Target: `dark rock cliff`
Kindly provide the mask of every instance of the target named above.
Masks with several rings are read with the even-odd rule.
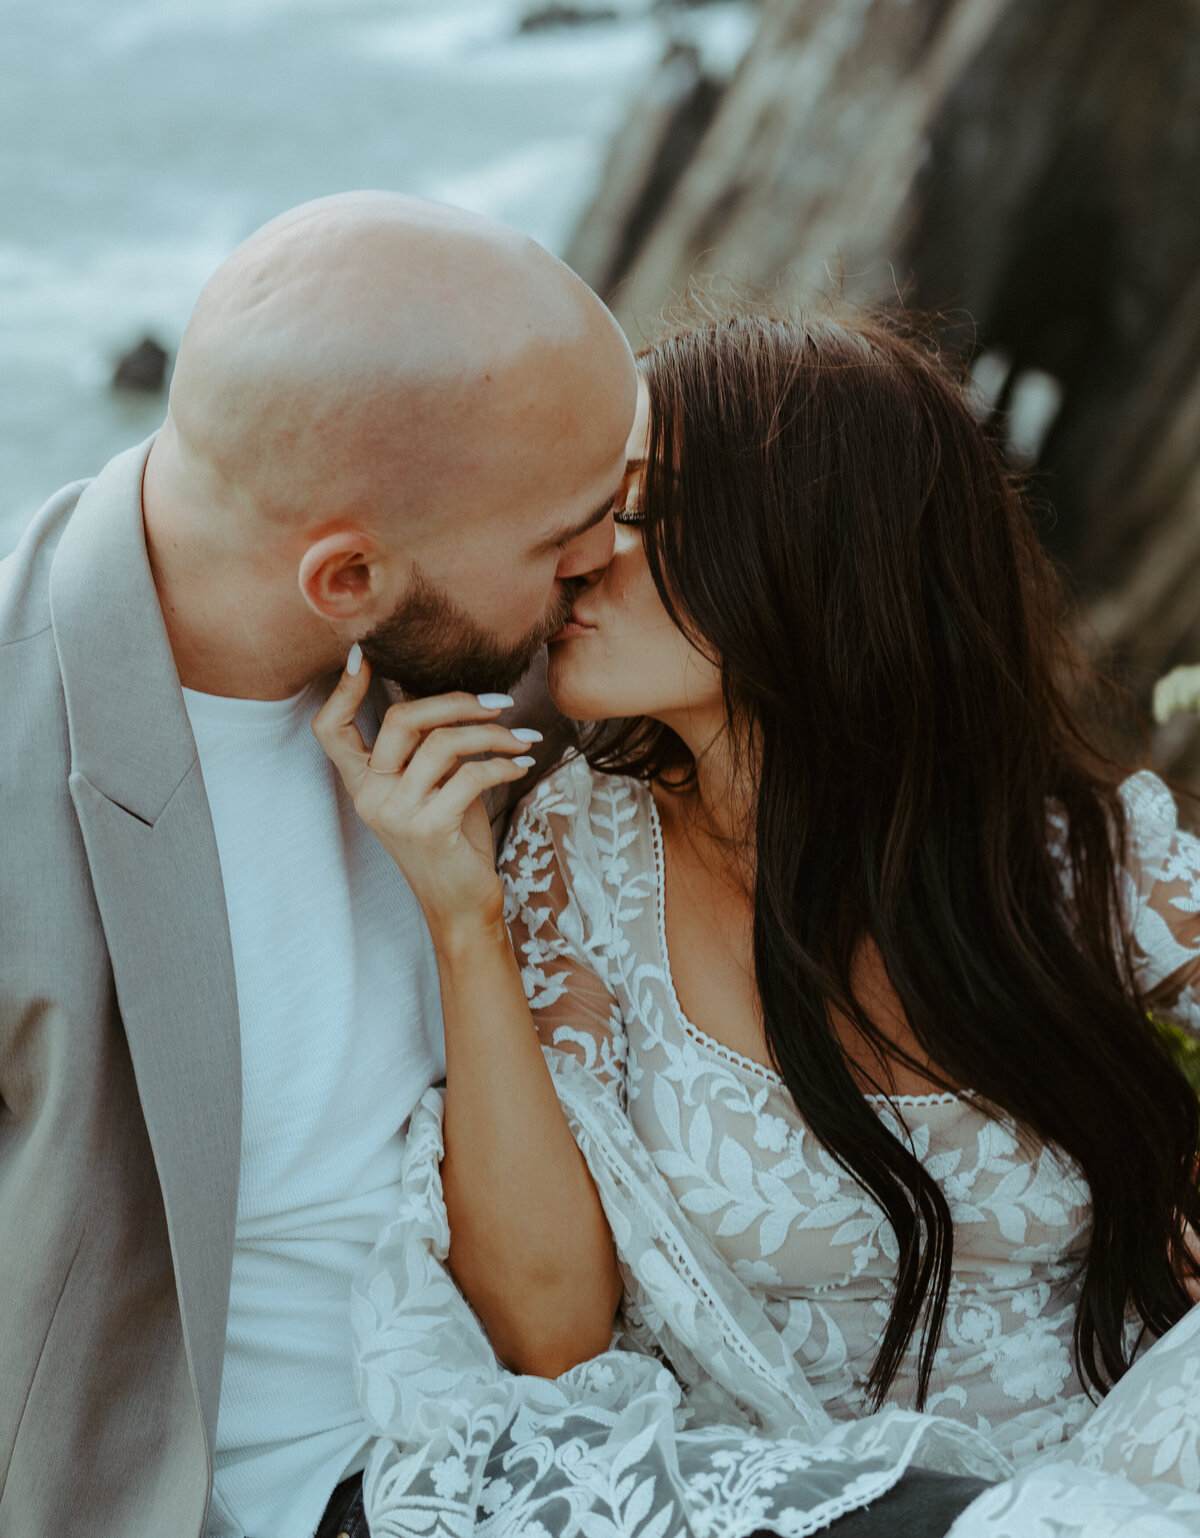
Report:
[[[975,356],[980,392],[1005,419],[1013,455],[1031,469],[1036,496],[1053,506],[1045,537],[1074,573],[1092,625],[1143,697],[1153,677],[1178,661],[1200,661],[1200,4],[1193,0],[767,0],[757,35],[731,82],[706,77],[700,61],[676,50],[614,144],[606,178],[568,257],[606,295],[634,338],[653,332],[663,308],[694,279],[795,300],[834,290],[866,302],[903,303],[934,314],[947,344]],[[1188,750],[1178,730],[1161,744],[1168,759]]]

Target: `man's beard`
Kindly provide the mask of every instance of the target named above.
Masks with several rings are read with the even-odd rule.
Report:
[[[374,670],[395,683],[410,697],[423,697],[459,690],[475,693],[509,693],[531,666],[542,645],[568,621],[580,583],[563,583],[563,594],[550,613],[515,643],[505,643],[476,623],[466,611],[416,567],[411,591],[388,617],[360,640],[361,650]]]

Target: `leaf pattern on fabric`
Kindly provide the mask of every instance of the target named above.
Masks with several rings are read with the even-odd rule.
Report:
[[[1085,1182],[1052,1147],[1029,1145],[965,1096],[872,1097],[873,1109],[942,1184],[955,1222],[955,1270],[926,1413],[913,1412],[914,1347],[880,1412],[866,1415],[865,1384],[893,1298],[896,1240],[874,1201],[810,1135],[776,1074],[711,1039],[681,1012],[665,946],[661,832],[648,788],[571,760],[540,784],[522,805],[501,856],[507,919],[548,1066],[614,1232],[626,1292],[611,1350],[552,1382],[507,1373],[445,1269],[449,1238],[439,1181],[442,1093],[430,1090],[411,1120],[402,1201],[355,1290],[353,1318],[360,1402],[379,1436],[366,1477],[368,1519],[378,1538],[417,1534],[440,1538],[740,1538],[762,1528],[802,1538],[889,1488],[909,1461],[999,1481],[956,1521],[950,1538],[1200,1538],[1200,1307],[1148,1349],[1098,1408],[1082,1390],[1069,1350],[1091,1207]],[[1186,1029],[1200,1025],[1193,985],[1200,981],[1200,844],[1178,830],[1169,792],[1144,773],[1121,789],[1130,827],[1121,889],[1140,978]],[[1049,813],[1050,845],[1065,832]]]

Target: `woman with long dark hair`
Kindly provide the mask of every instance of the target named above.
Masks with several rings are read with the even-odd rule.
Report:
[[[1200,1221],[1200,1110],[1154,1019],[1200,1024],[1200,846],[1181,830],[1162,782],[1113,756],[1105,720],[1115,700],[1068,641],[1063,596],[1010,475],[939,361],[882,321],[748,312],[683,329],[642,355],[645,400],[634,432],[612,563],[589,577],[550,652],[548,683],[563,713],[603,725],[521,805],[495,875],[479,790],[519,778],[521,747],[487,710],[461,696],[399,706],[370,754],[346,735],[366,679],[344,677],[321,727],[361,811],[403,867],[427,914],[441,965],[448,1070],[441,1169],[452,1272],[504,1362],[521,1374],[553,1377],[606,1350],[621,1297],[626,1328],[665,1313],[637,1235],[653,1190],[657,1249],[704,1299],[695,1256],[751,1298],[830,1425],[924,1426],[917,1461],[939,1445],[988,1446],[1012,1469],[1054,1470],[1070,1521],[1082,1521],[1070,1460],[1132,1481],[1165,1521],[1200,1521],[1178,1489],[1200,1488],[1198,1325],[1189,1310],[1200,1276],[1189,1240]],[[610,1174],[621,1132],[600,1133],[562,1088],[580,1066],[624,1116],[646,1162],[642,1194]],[[687,1385],[689,1340],[662,1328],[654,1342]]]

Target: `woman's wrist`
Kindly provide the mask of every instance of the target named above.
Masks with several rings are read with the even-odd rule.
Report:
[[[502,911],[492,912],[481,908],[463,912],[438,915],[428,920],[431,936],[440,967],[449,968],[462,964],[477,963],[482,951],[495,947],[508,951],[511,947]]]

